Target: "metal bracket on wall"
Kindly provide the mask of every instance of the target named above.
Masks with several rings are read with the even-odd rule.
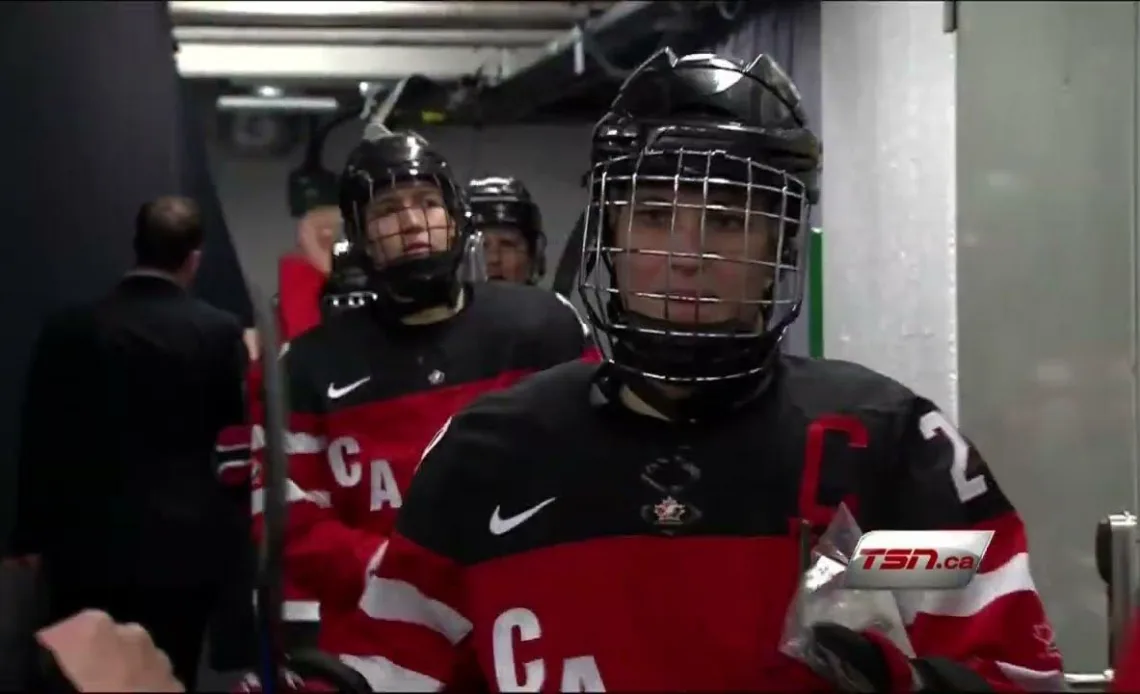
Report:
[[[943,29],[944,33],[955,33],[958,27],[958,0],[944,0],[943,6]]]

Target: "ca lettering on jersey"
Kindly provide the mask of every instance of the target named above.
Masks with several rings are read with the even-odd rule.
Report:
[[[362,481],[364,469],[360,459],[361,447],[354,437],[343,436],[335,439],[328,446],[328,461],[333,476],[338,486],[345,489],[357,486]],[[386,506],[396,510],[402,506],[402,495],[396,483],[390,462],[384,459],[377,459],[369,462],[370,490],[369,511],[381,510]]]
[[[505,610],[495,620],[492,629],[492,648],[497,689],[502,692],[541,692],[548,677],[554,677],[559,683],[558,692],[606,692],[595,658],[591,655],[563,656],[545,658],[534,658],[520,664],[516,657],[516,645],[527,644],[537,648],[538,652],[542,651],[542,628],[536,614],[529,609],[517,607]]]

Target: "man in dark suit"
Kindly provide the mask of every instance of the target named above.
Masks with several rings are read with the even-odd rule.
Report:
[[[21,435],[17,520],[10,555],[38,558],[46,578],[53,621],[86,609],[102,609],[117,621],[140,623],[169,656],[179,679],[193,689],[205,630],[227,571],[244,560],[242,542],[234,556],[234,507],[214,475],[213,450],[220,428],[244,420],[243,380],[247,356],[238,319],[190,296],[187,291],[199,266],[203,234],[197,204],[186,198],[164,197],[145,204],[138,213],[134,241],[137,265],[108,295],[93,303],[54,315],[42,329],[29,372]]]

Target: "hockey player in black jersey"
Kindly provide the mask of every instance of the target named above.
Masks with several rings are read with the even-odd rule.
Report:
[[[340,181],[340,207],[351,252],[339,257],[345,274],[355,274],[353,291],[369,298],[351,310],[329,313],[321,323],[293,339],[282,356],[290,404],[288,528],[285,545],[285,588],[288,596],[311,597],[320,602],[320,647],[334,654],[351,653],[361,637],[354,613],[362,592],[367,565],[386,540],[424,447],[446,419],[480,394],[502,388],[532,373],[594,352],[576,312],[553,294],[533,287],[460,280],[459,271],[473,231],[463,192],[444,157],[415,133],[384,133],[361,142],[351,153]],[[256,479],[253,497],[254,533],[262,532],[262,480]]]
[[[1049,626],[1029,572],[1024,527],[980,455],[933,404],[881,374],[851,363],[784,356],[779,349],[782,336],[801,309],[808,213],[819,192],[820,148],[789,77],[766,55],[744,65],[706,53],[678,58],[666,48],[633,73],[594,132],[582,292],[605,362],[561,365],[479,400],[451,419],[429,445],[385,549],[371,567],[358,609],[360,649],[345,658],[378,691],[423,691],[481,685],[495,691],[786,691],[1047,690],[1063,686],[1061,658],[1038,637]],[[806,523],[821,530],[845,502],[863,529],[976,529],[994,531],[977,575],[966,589],[900,597],[914,658],[883,636],[830,624],[815,625],[803,662],[779,649],[800,569],[799,529]]]

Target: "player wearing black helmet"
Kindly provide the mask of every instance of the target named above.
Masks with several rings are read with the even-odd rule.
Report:
[[[522,182],[512,177],[491,176],[472,180],[468,183],[467,193],[474,226],[482,234],[489,279],[531,284],[541,280],[545,273],[545,237],[539,208]]]
[[[361,637],[354,611],[363,592],[366,568],[384,542],[422,452],[433,435],[453,413],[483,393],[508,386],[527,374],[582,357],[588,346],[583,327],[574,311],[551,294],[531,287],[487,283],[467,284],[456,278],[471,229],[465,201],[446,161],[423,138],[411,133],[386,133],[360,143],[350,155],[340,183],[340,205],[350,252],[338,254],[338,272],[352,280],[355,295],[370,298],[351,311],[331,312],[318,326],[293,339],[283,354],[291,416],[289,436],[289,521],[286,546],[286,584],[320,601],[320,646],[331,653],[352,653]],[[255,534],[259,534],[263,498],[257,481],[253,500]]]
[[[785,357],[777,348],[801,304],[806,222],[818,190],[819,142],[806,125],[798,93],[784,72],[765,55],[745,66],[708,54],[678,57],[664,49],[630,76],[595,133],[582,291],[606,361],[603,365],[566,364],[482,399],[451,419],[427,450],[385,551],[371,568],[358,615],[367,646],[348,659],[379,690],[463,689],[458,673],[473,676],[494,691],[912,691],[918,689],[1048,689],[1061,683],[1061,659],[1038,635],[1049,627],[1029,574],[1023,526],[980,456],[931,403],[886,377],[852,363]],[[912,660],[885,638],[832,625],[816,626],[808,643],[816,668],[781,653],[780,639],[800,575],[802,527],[825,528],[841,502],[853,509],[862,529],[982,529],[995,533],[973,583],[961,590],[901,597],[910,639],[919,657]]]

